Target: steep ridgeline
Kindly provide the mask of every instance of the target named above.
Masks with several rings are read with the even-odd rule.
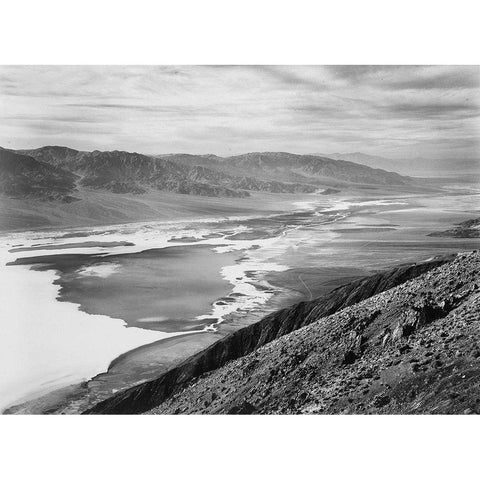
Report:
[[[263,181],[243,176],[233,176],[227,173],[213,170],[201,165],[188,165],[165,158],[156,158],[140,154],[121,151],[101,152],[102,151],[83,152],[63,147],[50,146],[22,152],[51,165],[62,168],[79,176],[78,186],[120,193],[142,194],[151,189],[168,191],[177,193],[210,196],[245,197],[249,195],[248,191],[263,191],[279,193],[313,193],[318,188],[306,182],[301,184],[288,182]]]
[[[91,408],[87,413],[136,413],[143,412],[160,404],[171,395],[188,385],[190,381],[203,374],[218,368],[230,361],[247,355],[274,340],[314,322],[319,318],[324,317],[418,276],[450,260],[453,258],[441,258],[416,265],[398,267],[390,271],[361,279],[338,288],[328,294],[313,301],[300,303],[269,315],[258,322],[243,328],[223,338],[208,348],[161,375],[158,379],[133,387],[117,394]]]
[[[305,182],[326,185],[358,184],[379,185],[408,185],[413,181],[409,178],[398,174],[348,161],[339,160],[313,155],[300,155],[282,152],[264,152],[262,153],[252,153],[224,158],[217,157],[212,155],[200,156],[180,154],[166,157],[179,163],[191,165],[195,164],[221,171],[227,171],[235,175],[242,175],[286,181]]]
[[[328,316],[322,311],[309,311],[310,324],[263,346],[255,351],[191,382],[151,413],[193,413],[338,414],[465,414],[480,413],[480,290],[479,285],[480,253],[460,254],[452,261],[394,288]]]
[[[59,200],[63,202],[70,202],[76,200],[72,195],[75,190],[76,175],[58,167],[35,159],[27,155],[18,154],[4,149],[0,149],[0,194],[13,198],[30,198],[44,200]]]

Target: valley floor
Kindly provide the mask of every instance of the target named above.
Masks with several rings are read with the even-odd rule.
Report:
[[[53,297],[44,312],[63,303],[64,315],[73,318],[83,312],[82,321],[105,320],[117,322],[118,334],[138,332],[137,344],[126,348],[117,344],[118,351],[97,376],[85,375],[85,382],[62,380],[63,388],[51,389],[45,397],[38,393],[33,400],[9,409],[9,413],[80,413],[135,387],[153,381],[194,356],[201,355],[219,341],[248,327],[257,325],[266,314],[301,300],[309,300],[327,294],[338,286],[388,267],[478,247],[478,239],[444,238],[429,237],[428,233],[445,230],[453,224],[473,218],[476,212],[476,192],[448,192],[412,195],[380,191],[345,194],[296,196],[268,195],[233,215],[238,198],[231,204],[221,205],[219,199],[206,199],[211,207],[202,216],[215,222],[200,232],[198,226],[188,227],[182,235],[165,233],[168,222],[148,222],[111,227],[35,230],[27,243],[22,232],[6,234],[10,251],[6,257],[13,264],[6,267],[5,273],[23,271],[22,275],[45,275],[45,282],[55,285]],[[192,273],[205,272],[207,276],[195,304],[183,294],[195,287],[181,284],[173,288],[175,270],[184,268],[185,280]],[[171,219],[177,209],[183,212],[175,221],[195,216],[194,208],[205,208],[187,199],[188,207],[178,203],[176,194],[164,214]],[[219,280],[211,269],[219,271],[229,264],[232,269]],[[231,312],[213,329],[207,328],[227,311]],[[35,300],[25,297],[17,302],[33,306]],[[245,307],[233,312],[231,307],[247,300]],[[266,298],[266,302],[249,304],[251,298]],[[202,249],[207,248],[212,261],[202,257]],[[169,267],[169,251],[178,256]],[[163,319],[159,312],[166,309],[171,312]],[[101,346],[105,336],[94,340]],[[213,290],[204,291],[209,281]],[[83,350],[80,346],[77,352],[80,360]],[[165,296],[159,294],[166,289],[171,292]],[[58,373],[52,372],[53,378],[61,378]],[[196,308],[189,313],[183,307]],[[25,284],[24,293],[31,292]],[[17,295],[23,289],[17,285]],[[62,319],[54,314],[55,322]],[[145,268],[152,274],[145,276]],[[7,357],[5,365],[13,360]]]

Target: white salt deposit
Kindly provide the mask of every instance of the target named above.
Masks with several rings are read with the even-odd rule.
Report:
[[[81,268],[76,272],[79,274],[85,276],[93,276],[102,278],[106,278],[108,277],[120,269],[122,267],[118,264],[112,263],[103,263],[99,264]]]
[[[2,286],[0,290],[0,411],[12,404],[33,394],[37,396],[57,388],[79,382],[107,369],[110,362],[120,354],[142,345],[174,335],[136,328],[126,328],[124,321],[101,315],[90,315],[78,310],[78,305],[70,303],[56,301],[59,287],[53,284],[57,276],[54,271],[33,271],[24,266],[6,266],[3,257],[0,267],[0,282]]]
[[[209,245],[218,253],[236,251],[245,252],[239,264],[222,267],[221,274],[232,286],[228,302],[214,301],[211,312],[198,316],[197,319],[216,318],[215,323],[206,328],[212,330],[232,312],[251,309],[262,305],[275,294],[268,284],[257,277],[259,273],[286,270],[290,267],[277,262],[283,253],[305,239],[299,232],[299,226],[286,226],[284,233],[272,238],[249,240],[231,239],[219,219],[202,219],[189,223],[184,221],[139,223],[95,228],[95,234],[84,236],[92,230],[87,228],[68,231],[70,238],[61,238],[65,232],[26,232],[9,234],[0,237],[0,381],[0,410],[29,397],[38,396],[51,390],[87,379],[107,369],[110,362],[119,355],[136,347],[185,332],[172,333],[136,328],[127,328],[123,320],[101,315],[91,315],[80,311],[77,304],[56,301],[60,287],[53,284],[58,275],[53,271],[35,271],[26,266],[5,266],[17,258],[61,254],[97,254],[102,257],[139,252],[149,249],[193,245]],[[47,249],[21,252],[8,252],[15,245],[31,246],[37,244],[48,246],[70,244],[76,231],[80,234],[76,241],[102,242],[113,241],[129,242],[134,245],[79,247],[60,250]],[[122,268],[116,263],[102,262],[82,268],[78,274],[107,278]],[[313,211],[320,206],[330,206],[331,211],[341,209],[343,204],[324,198],[295,204],[295,210]],[[228,226],[229,234],[252,231],[248,226],[239,225],[234,228]],[[191,243],[169,240],[190,237],[196,239]],[[145,326],[162,316],[160,311],[158,317],[142,319]],[[207,234],[223,232],[222,236],[215,238],[202,238]],[[223,219],[241,221],[256,218],[251,216]],[[326,230],[324,239],[328,242],[333,236]],[[352,203],[344,202],[347,209]]]

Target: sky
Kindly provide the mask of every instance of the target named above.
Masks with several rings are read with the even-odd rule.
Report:
[[[224,156],[256,151],[285,151],[296,153],[362,152],[397,159],[427,158],[434,159],[479,158],[480,149],[480,66],[113,66],[0,66],[0,146],[7,148],[34,148],[46,145],[61,145],[82,150],[124,150],[150,154],[179,153],[215,154]]]

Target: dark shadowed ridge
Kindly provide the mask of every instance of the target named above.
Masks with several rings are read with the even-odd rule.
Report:
[[[218,413],[261,414],[480,414],[478,398],[480,390],[480,292],[478,281],[480,253],[460,254],[450,261],[383,292],[328,315],[321,305],[305,311],[298,309],[294,317],[301,320],[301,328],[268,343],[248,354],[186,384],[152,412],[162,414]]]
[[[85,413],[138,413],[146,411],[160,404],[173,394],[182,390],[194,379],[208,372],[223,366],[229,361],[240,358],[281,337],[304,327],[324,316],[325,317],[403,283],[447,262],[451,261],[454,257],[442,257],[424,263],[401,266],[389,271],[364,278],[338,288],[328,294],[309,302],[303,302],[271,314],[259,321],[236,331],[220,340],[203,351],[195,355],[176,367],[164,373],[157,379],[123,391],[99,403]]]
[[[42,200],[57,200],[65,202],[73,201],[75,199],[71,195],[75,190],[75,185],[76,175],[57,166],[53,165],[37,160],[30,156],[19,154],[13,152],[2,148],[0,151],[0,193],[12,198],[34,198]]]

